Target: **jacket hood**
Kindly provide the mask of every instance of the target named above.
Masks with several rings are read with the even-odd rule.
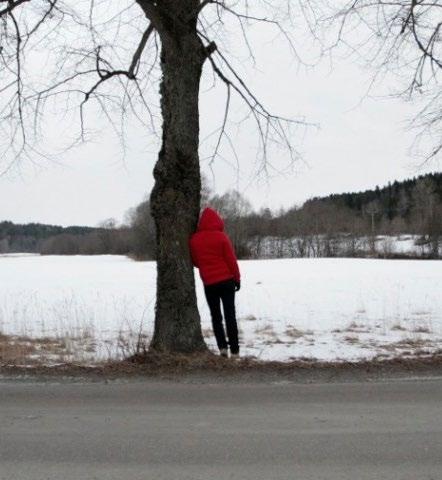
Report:
[[[210,208],[205,208],[202,213],[199,222],[198,227],[198,231],[224,231],[224,222],[217,212]]]

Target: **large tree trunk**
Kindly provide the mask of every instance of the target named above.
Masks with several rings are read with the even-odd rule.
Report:
[[[156,223],[157,271],[157,291],[155,327],[151,350],[170,353],[177,352],[189,353],[207,350],[203,339],[196,299],[194,274],[188,247],[189,238],[196,228],[200,206],[201,184],[198,150],[199,142],[199,90],[205,51],[197,35],[196,22],[192,25],[187,24],[186,30],[173,30],[173,37],[162,38],[161,65],[162,69],[161,102],[163,121],[163,131],[162,146],[154,171],[155,183],[151,196],[152,214]]]

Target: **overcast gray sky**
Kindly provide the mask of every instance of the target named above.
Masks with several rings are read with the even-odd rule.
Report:
[[[256,70],[250,64],[243,68],[251,87],[270,109],[285,116],[305,116],[308,121],[320,124],[320,129],[312,128],[299,132],[295,142],[303,155],[303,161],[296,163],[290,171],[286,171],[287,160],[284,153],[272,157],[272,165],[286,172],[279,174],[271,170],[271,176],[256,178],[256,146],[252,124],[240,124],[238,134],[232,137],[240,160],[239,169],[235,165],[235,159],[228,147],[222,149],[225,160],[219,159],[210,167],[206,157],[209,152],[202,146],[202,169],[218,194],[234,187],[244,194],[255,207],[268,206],[275,209],[301,203],[310,197],[345,191],[359,191],[437,169],[441,166],[434,162],[422,168],[417,168],[417,161],[408,155],[415,133],[405,129],[405,123],[413,114],[414,106],[397,100],[363,98],[373,73],[356,65],[352,60],[336,59],[333,70],[324,62],[312,69],[299,68],[287,49],[254,32],[258,56]],[[118,141],[108,130],[94,137],[94,141],[58,157],[56,163],[22,164],[10,174],[0,178],[0,220],[11,220],[18,223],[35,222],[68,225],[94,225],[110,217],[122,220],[126,211],[137,204],[148,194],[153,184],[152,172],[158,146],[147,137],[140,126],[133,124],[124,159]],[[202,139],[219,123],[223,112],[223,87],[206,92],[209,79],[202,87],[201,108]]]

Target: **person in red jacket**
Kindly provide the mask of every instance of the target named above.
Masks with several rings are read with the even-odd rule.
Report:
[[[190,250],[193,263],[199,270],[200,276],[203,282],[206,297],[210,311],[214,333],[221,355],[227,357],[229,344],[231,357],[239,357],[238,332],[235,309],[235,294],[240,288],[240,273],[236,256],[230,240],[224,231],[224,222],[215,210],[206,207],[201,215],[197,231],[190,239]],[[228,339],[227,343],[221,310],[222,301]]]

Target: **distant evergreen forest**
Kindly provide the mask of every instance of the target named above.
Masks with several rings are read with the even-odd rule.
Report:
[[[432,173],[414,178],[399,182],[388,183],[385,187],[354,193],[349,193],[335,194],[320,198],[314,198],[306,202],[305,206],[316,203],[328,204],[340,208],[340,207],[347,208],[361,215],[366,211],[372,209],[382,212],[383,216],[391,220],[397,217],[405,219],[410,218],[413,212],[413,208],[419,199],[415,197],[421,196],[430,200],[433,196],[437,203],[442,202],[442,173]]]
[[[221,213],[238,254],[242,258],[325,256],[395,256],[384,246],[381,253],[377,247],[377,237],[382,236],[414,235],[422,246],[421,255],[431,258],[442,258],[442,173],[433,173],[400,182],[396,181],[384,187],[360,192],[336,194],[308,200],[301,206],[296,206],[274,213],[269,209],[253,210],[249,201],[236,191],[230,191],[222,195],[214,195],[207,188],[203,189],[202,204],[214,207]],[[98,227],[64,227],[40,224],[17,225],[8,221],[0,222],[0,253],[83,254],[121,254],[143,259],[155,258],[155,231],[148,200],[128,212],[126,225],[117,226],[115,220],[107,220]]]

